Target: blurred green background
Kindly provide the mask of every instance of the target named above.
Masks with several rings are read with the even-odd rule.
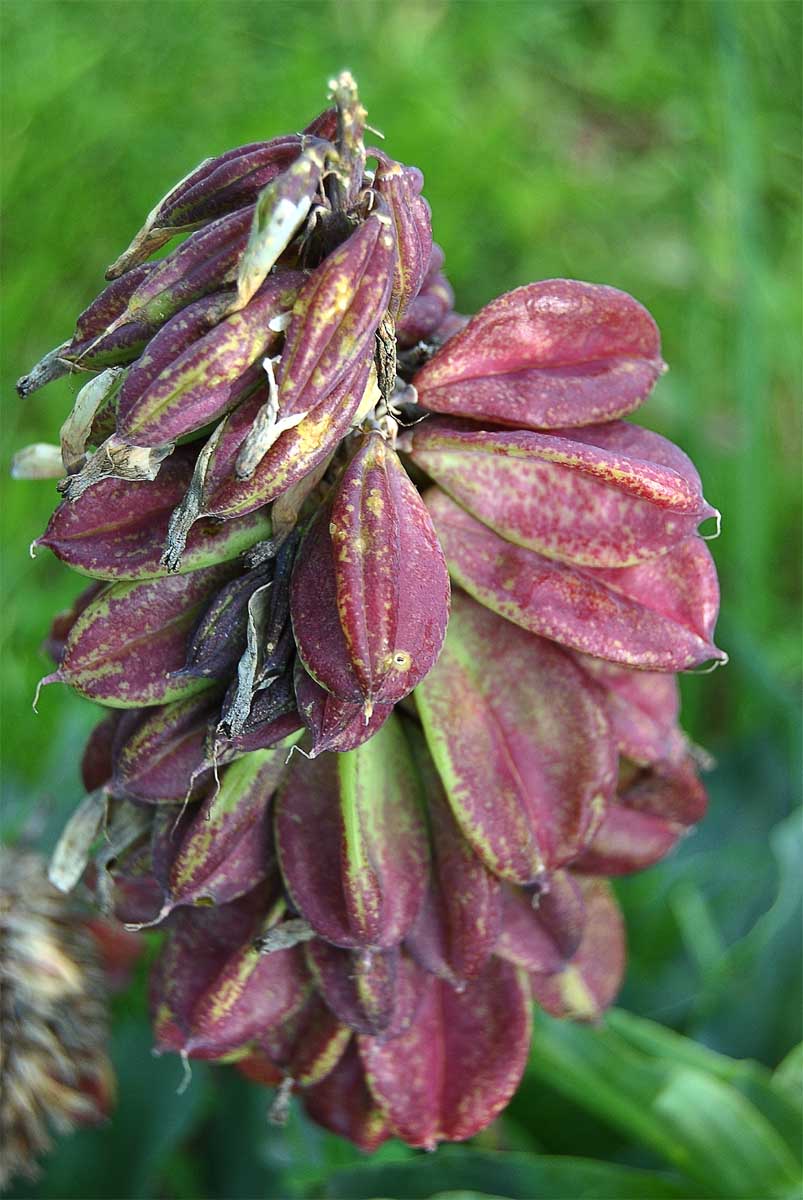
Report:
[[[4,192],[4,460],[30,441],[54,441],[79,385],[64,379],[20,403],[13,380],[71,332],[75,316],[101,287],[103,274],[157,198],[201,159],[240,143],[299,129],[324,106],[327,78],[348,65],[391,156],[420,165],[460,310],[471,312],[501,292],[534,279],[564,276],[612,284],[636,295],[657,318],[670,371],[638,417],[687,449],[701,470],[708,499],[723,511],[723,537],[712,545],[724,591],[718,641],[731,655],[731,665],[709,677],[684,679],[684,726],[715,757],[709,819],[667,863],[618,887],[628,918],[631,955],[621,1008],[685,1033],[699,1047],[776,1066],[800,1037],[800,865],[798,820],[800,652],[800,5],[795,1],[618,0],[614,2],[273,2],[4,0],[3,188]],[[397,1142],[383,1149],[378,1167],[294,1115],[284,1132],[266,1127],[266,1095],[223,1070],[199,1069],[187,1095],[177,1098],[178,1063],[150,1059],[141,988],[119,1001],[115,1054],[122,1099],[112,1127],[63,1142],[41,1184],[19,1196],[220,1197],[331,1195],[426,1195],[468,1188],[507,1196],[758,1195],[753,1176],[697,1178],[695,1191],[651,1191],[618,1178],[560,1174],[575,1156],[649,1168],[683,1163],[606,1099],[602,1082],[628,1056],[614,1040],[599,1075],[569,1087],[571,1053],[583,1066],[622,1032],[541,1028],[528,1078],[507,1116],[481,1139],[483,1149],[442,1151],[403,1169],[388,1164],[410,1157]],[[30,702],[46,663],[38,649],[54,610],[66,606],[82,585],[44,551],[32,562],[27,547],[43,528],[55,498],[53,484],[3,480],[3,756],[5,833],[35,837],[47,847],[79,795],[76,757],[95,711],[62,689],[46,689],[35,717]],[[633,1102],[660,1125],[659,1086]],[[697,1064],[703,1072],[730,1072],[714,1055]]]

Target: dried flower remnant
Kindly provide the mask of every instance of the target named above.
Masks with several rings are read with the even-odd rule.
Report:
[[[0,1187],[4,1189],[17,1176],[36,1178],[39,1159],[51,1148],[53,1135],[105,1120],[114,1100],[114,1078],[106,1051],[108,1018],[102,957],[96,938],[70,900],[48,882],[45,862],[31,852],[0,847],[0,1083],[0,1137],[3,1146]]]
[[[532,1001],[565,1018],[593,1019],[614,999],[625,965],[624,927],[607,880],[658,861],[704,815],[705,793],[679,723],[675,673],[725,658],[713,641],[718,605],[716,571],[698,526],[714,514],[683,451],[629,420],[664,371],[657,326],[639,302],[614,288],[568,280],[535,282],[492,301],[471,319],[456,312],[419,170],[364,145],[366,113],[347,72],[332,82],[332,105],[302,133],[240,147],[199,165],[156,206],[66,343],[47,355],[19,384],[26,395],[70,368],[93,373],[62,430],[63,498],[39,542],[96,584],[55,621],[49,641],[58,680],[111,709],[88,744],[83,771],[89,795],[56,854],[63,886],[83,875],[104,910],[137,927],[156,924],[166,932],[151,982],[157,1051],[232,1061],[253,1081],[277,1088],[277,1119],[295,1090],[314,1119],[370,1151],[393,1135],[421,1148],[472,1136],[498,1116],[515,1090],[527,1059]],[[154,263],[147,258],[182,232],[191,236]]]

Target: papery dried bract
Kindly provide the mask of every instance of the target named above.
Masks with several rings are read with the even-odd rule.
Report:
[[[119,398],[119,392],[127,372],[121,367],[110,367],[90,379],[79,391],[72,410],[60,429],[60,440],[62,463],[67,472],[79,471],[85,460],[87,447],[92,438],[96,422],[103,413],[115,408]]]
[[[255,207],[249,239],[239,264],[237,276],[238,299],[241,306],[247,304],[292,239],[307,216],[320,181],[325,159],[325,145],[313,143],[306,147],[288,169],[276,178],[263,190]]]
[[[65,342],[48,352],[30,369],[28,373],[17,380],[16,391],[20,398],[26,398],[50,382],[68,373],[69,365],[63,358],[64,353],[69,347],[69,342]]]
[[[258,691],[252,701],[250,711],[240,732],[236,734],[227,734],[219,725],[216,733],[215,753],[220,761],[228,761],[231,756],[271,747],[303,728],[303,722],[297,712],[289,676],[274,681],[269,688]]]
[[[215,596],[199,622],[188,645],[187,658],[183,669],[184,673],[206,678],[226,680],[235,672],[239,661],[246,648],[248,629],[248,607],[253,593],[269,582],[269,570],[259,568],[240,576],[224,586]]]
[[[377,207],[337,250],[333,251],[313,273],[302,288],[295,303],[277,376],[279,416],[281,420],[308,413],[315,408],[362,356],[369,346],[386,308],[390,291],[395,250],[395,240],[389,215]]]

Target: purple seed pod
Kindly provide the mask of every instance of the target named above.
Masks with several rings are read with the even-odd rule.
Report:
[[[202,569],[189,574],[139,582],[110,584],[83,610],[70,631],[59,669],[41,683],[65,682],[83,696],[113,707],[134,708],[165,703],[194,694],[209,686],[206,680],[177,675],[186,660],[187,638],[213,592],[234,574],[232,567],[224,565]]]
[[[312,141],[297,134],[238,147],[216,158],[207,159],[171,190],[150,213],[143,227],[126,250],[106,271],[107,278],[114,279],[144,260],[178,233],[196,228],[224,215],[254,203],[262,189],[287,168],[298,156],[306,141]]]
[[[582,938],[578,949],[563,970],[550,974],[531,972],[528,977],[533,997],[539,1005],[554,1016],[595,1022],[613,1001],[621,985],[625,964],[625,945],[623,920],[611,888],[606,880],[577,876],[583,894],[586,915]]]
[[[557,871],[535,891],[511,887],[505,888],[502,926],[495,948],[496,954],[529,972],[550,975],[563,970],[575,955],[581,943],[586,923],[586,907],[580,885],[568,871]]]
[[[663,761],[637,773],[625,784],[620,784],[618,794],[610,805],[592,842],[576,865],[578,870],[588,874],[617,876],[642,870],[665,857],[691,828],[704,817],[707,805],[706,791],[699,779],[697,766],[687,752],[677,761]]]
[[[134,482],[109,478],[101,480],[74,502],[63,501],[55,510],[44,533],[33,545],[47,547],[61,560],[82,574],[113,581],[156,578],[167,573],[161,559],[171,513],[186,492],[192,478],[195,458],[194,447],[181,447],[164,463],[156,480]],[[196,525],[190,532],[179,570],[186,572],[236,558],[271,532],[270,515],[263,509],[227,522],[208,520]]]
[[[92,372],[62,426],[59,446],[43,441],[16,458],[16,473],[54,478],[64,496],[38,543],[96,582],[54,621],[46,647],[57,665],[50,677],[115,710],[93,730],[81,761],[86,794],[57,842],[50,878],[64,891],[83,881],[104,913],[162,928],[151,991],[157,1050],[233,1064],[252,1082],[278,1088],[269,1119],[280,1121],[294,1092],[313,1119],[370,1152],[391,1136],[419,1149],[474,1136],[495,1119],[515,1091],[528,1057],[532,1000],[557,1017],[595,1021],[616,996],[625,966],[624,926],[608,881],[659,862],[705,813],[702,756],[679,728],[678,672],[727,657],[713,642],[720,593],[701,522],[717,517],[687,456],[660,436],[626,421],[663,372],[658,328],[641,304],[617,289],[559,279],[526,284],[469,317],[457,313],[418,169],[363,145],[367,114],[346,71],[331,83],[333,105],[302,131],[209,158],[168,193],[110,272],[114,280],[79,317],[73,340],[48,354],[20,384],[26,394],[67,370]],[[188,237],[156,263],[143,259],[181,233]]]
[[[428,891],[416,921],[406,938],[405,945],[417,962],[431,974],[436,974],[458,988],[482,973],[497,943],[502,923],[502,885],[474,852],[452,815],[443,787],[420,732],[411,722],[405,722],[405,729],[425,795],[429,820],[432,866]]]
[[[294,685],[298,710],[311,737],[312,744],[307,751],[311,759],[326,751],[336,751],[343,752],[354,749],[372,737],[388,718],[393,709],[392,704],[376,704],[370,717],[366,723],[364,704],[341,700],[316,683],[297,659],[294,674]]]
[[[114,751],[114,768],[109,787],[110,794],[148,804],[177,804],[191,798],[198,799],[211,776],[211,763],[207,769],[206,741],[219,707],[219,694],[202,693],[155,708],[143,710],[137,726]]]
[[[115,366],[125,366],[134,362],[141,354],[159,328],[158,324],[150,324],[141,320],[134,320],[117,324],[108,332],[86,341],[70,343],[63,355],[64,362],[68,371],[96,371]]]
[[[111,282],[105,288],[78,317],[72,342],[73,348],[90,342],[104,333],[127,311],[131,297],[161,265],[160,263],[145,263],[127,272],[125,276]]]
[[[48,655],[57,667],[61,662],[65,652],[67,639],[78,618],[89,605],[104,589],[106,583],[99,581],[91,584],[82,591],[73,602],[70,608],[57,613],[53,619],[47,636],[41,646],[42,652]]]
[[[234,464],[263,404],[262,394],[256,394],[246,400],[219,425],[200,453],[193,478],[184,500],[171,520],[163,559],[169,570],[176,570],[181,560],[188,533],[196,521],[207,515],[225,520],[255,511],[285,493],[329,457],[355,421],[366,404],[372,408],[378,396],[370,357],[365,357],[315,409],[296,426],[282,433],[268,451],[249,480],[238,479]]]
[[[338,122],[338,112],[336,107],[330,107],[322,112],[302,130],[302,135],[306,138],[317,138],[333,143],[337,134]]]
[[[413,961],[397,948],[373,952],[341,950],[318,937],[305,944],[306,961],[317,987],[329,1007],[342,1022],[356,1032],[384,1037],[397,1036],[409,1027],[417,1011],[423,974]]]
[[[359,1050],[372,1095],[387,1115],[394,1131],[410,1145],[433,1150],[440,1140],[466,1140],[484,1127],[505,1107],[519,1083],[527,1059],[531,1033],[531,998],[526,974],[509,963],[494,957],[482,975],[461,991],[432,976],[425,977],[417,1013],[408,1031],[388,1040],[363,1036],[358,1037]]]
[[[265,1032],[251,1048],[250,1053],[236,1064],[239,1071],[253,1082],[275,1086],[290,1078],[296,1086],[306,1089],[322,1081],[335,1068],[351,1039],[351,1030],[342,1024],[317,993],[312,991],[302,1006],[282,1023]]]
[[[412,460],[468,511],[507,540],[551,558],[581,566],[601,568],[629,567],[660,555],[694,533],[701,522],[718,514],[703,498],[699,476],[687,456],[660,435],[622,421],[548,433],[504,430],[489,432],[449,419],[432,419],[416,427],[412,435]]]
[[[529,428],[555,428],[587,425],[623,416],[638,406],[647,396],[665,367],[661,358],[658,328],[649,313],[628,294],[609,287],[567,280],[548,280],[518,288],[487,305],[416,374],[415,383],[421,404],[436,411]]]
[[[442,553],[424,505],[394,451],[379,433],[370,433],[352,459],[330,502],[315,520],[300,549],[293,576],[291,607],[296,642],[303,666],[318,683],[340,699],[363,704],[366,718],[370,718],[374,705],[392,703],[407,695],[438,658],[449,617],[449,584]]]
[[[341,947],[356,949],[385,949],[398,945],[412,926],[423,899],[428,869],[428,851],[417,781],[398,718],[390,718],[368,743],[346,754],[324,755],[312,761],[296,757],[277,798],[275,816],[276,841],[284,880],[295,907],[323,939]]]
[[[226,317],[226,298],[221,294],[201,299],[173,318],[150,343],[149,348],[127,377],[120,396],[117,436],[138,445],[159,446],[199,429],[220,417],[256,383],[259,368],[242,383],[244,374],[262,356],[273,350],[281,335],[270,328],[271,320],[289,309],[303,276],[296,272],[282,272],[269,279],[247,308]]]
[[[255,1037],[263,1035],[293,1017],[309,998],[311,984],[301,950],[293,947],[265,957],[249,943],[229,956],[214,981],[193,1007],[189,1036],[183,1048],[192,1058],[218,1059],[249,1045]]]
[[[195,809],[175,846],[167,875],[166,908],[196,904],[226,904],[250,891],[269,875],[272,865],[272,830],[270,804],[272,797],[286,770],[287,745],[246,754],[224,769],[219,787]]]
[[[247,242],[254,212],[253,205],[219,219],[188,237],[184,243],[166,257],[148,266],[148,270],[142,281],[131,294],[124,310],[116,319],[115,325],[135,320],[157,328],[191,302],[232,282],[236,278],[237,266]],[[110,287],[118,286],[136,272],[132,270]]]
[[[357,1049],[357,1039],[353,1038],[332,1070],[320,1081],[304,1093],[304,1107],[315,1122],[334,1133],[351,1141],[367,1154],[373,1152],[394,1133],[384,1109],[376,1102],[367,1085],[366,1074]]]
[[[373,211],[339,248],[329,255],[311,275],[300,291],[296,301],[277,375],[278,415],[282,421],[309,413],[339,383],[370,345],[386,309],[391,289],[396,248],[392,222],[386,204],[378,200]]]
[[[567,652],[522,630],[485,609],[460,592],[454,592],[447,640],[437,665],[416,689],[416,699],[427,741],[458,824],[480,858],[496,875],[524,885],[541,881],[546,874],[571,861],[589,845],[616,787],[616,757],[605,715],[587,678]],[[560,728],[559,748],[554,740]]]
[[[418,295],[428,271],[432,252],[431,212],[428,204],[420,194],[424,178],[416,168],[406,167],[390,159],[380,151],[372,150],[372,154],[377,158],[379,163],[374,182],[375,189],[387,202],[394,225],[398,252],[394,270],[394,280],[388,307],[393,322],[399,322],[404,316],[411,301]]]
[[[129,304],[132,296],[142,287],[146,286],[149,277],[160,269],[161,264],[142,264],[108,285],[78,319],[73,337],[63,356],[71,369],[94,370],[109,366],[125,364],[135,359],[158,327],[159,322],[150,321],[144,314],[130,315]]]
[[[433,338],[437,331],[442,327],[454,305],[454,292],[442,271],[445,256],[441,246],[433,244],[427,270],[418,292],[408,302],[406,310],[397,325],[396,331],[398,343],[401,348],[410,348],[418,342]]]
[[[523,628],[595,657],[646,670],[678,671],[724,657],[711,640],[718,610],[718,591],[715,568],[706,544],[693,533],[664,553],[632,566],[602,570],[583,564],[573,565],[505,540],[436,488],[427,494],[427,503],[453,579],[482,604]],[[673,519],[668,516],[665,525],[672,534]],[[622,538],[615,552],[624,550]]]
[[[252,975],[260,960],[258,951],[251,952],[251,944],[277,902],[278,881],[274,873],[250,892],[229,904],[211,907],[182,908],[170,918],[169,931],[151,977],[151,1007],[157,1052],[188,1050],[191,1039],[199,1057],[215,1057],[212,1037],[222,1044],[224,1017],[232,1016],[231,1030],[243,1007],[243,989],[251,979],[258,985],[266,981]],[[292,959],[275,957],[261,958],[263,977],[270,972],[264,968],[272,963],[274,972],[287,983],[293,982],[293,999],[300,1001],[295,989],[303,981],[303,963],[294,955]],[[230,981],[229,1002],[219,1007],[216,1022],[207,1001],[219,995],[219,987]],[[236,965],[242,969],[239,984],[232,976],[231,968]],[[278,1015],[287,1016],[281,1002]],[[251,1039],[246,1034],[239,1045]]]
[[[576,654],[576,660],[598,685],[613,737],[620,755],[639,765],[646,766],[663,760],[673,761],[686,755],[686,741],[678,727],[680,696],[676,675],[627,668],[584,654]]]
[[[138,354],[150,335],[142,328],[139,342],[128,330],[120,343],[120,354],[109,362],[99,362],[96,357],[89,357],[85,363],[81,357],[89,348],[125,310],[129,297],[153,269],[155,264],[146,264],[129,273],[126,277],[109,285],[79,316],[73,338],[46,354],[16,385],[20,396],[25,397],[78,366],[90,369],[131,361]]]
[[[254,591],[269,582],[270,570],[263,567],[247,573],[231,581],[216,594],[195,630],[189,643],[186,661],[182,673],[205,678],[225,680],[231,675],[246,647],[248,623],[248,603]]]
[[[81,761],[81,777],[86,793],[92,792],[105,785],[112,776],[114,765],[113,752],[114,736],[122,714],[119,710],[108,713],[94,728],[87,741]]]

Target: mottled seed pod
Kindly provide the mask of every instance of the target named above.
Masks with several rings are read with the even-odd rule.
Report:
[[[395,229],[397,249],[394,277],[388,308],[394,322],[399,322],[404,316],[411,301],[418,295],[428,271],[432,252],[431,212],[428,203],[420,194],[424,178],[417,169],[404,166],[390,159],[380,151],[372,150],[371,154],[379,160],[374,182],[375,189],[387,202]]]
[[[396,946],[412,926],[423,898],[428,867],[428,852],[417,780],[397,717],[389,719],[369,742],[346,754],[322,756],[314,760],[295,759],[277,799],[275,819],[276,841],[283,877],[295,907],[322,937],[335,945],[353,949],[381,949]]]
[[[304,668],[319,684],[341,700],[363,704],[367,719],[376,704],[391,704],[406,696],[437,660],[443,642],[449,610],[449,583],[442,554],[425,507],[394,451],[379,433],[369,433],[342,477],[330,505],[319,514],[303,542],[294,571],[291,606],[295,639]]]
[[[457,592],[454,596],[448,634],[441,659],[416,690],[416,700],[430,748],[458,824],[480,858],[497,875],[521,884],[536,883],[551,871],[571,861],[590,844],[616,786],[616,756],[605,714],[587,680],[567,652],[514,626]]]
[[[629,295],[611,287],[564,280],[549,280],[516,289],[485,306],[417,375],[416,385],[421,403],[435,411],[528,428],[555,428],[586,425],[623,416],[643,402],[664,369],[657,327],[648,312]]]
[[[128,708],[160,704],[194,694],[209,686],[208,680],[178,674],[186,659],[187,638],[213,591],[234,574],[232,567],[221,565],[182,575],[141,582],[110,584],[82,612],[71,629],[58,670],[42,680],[42,684],[63,681],[88,698],[113,707]]]
[[[178,233],[196,228],[214,219],[255,202],[262,189],[287,168],[300,153],[305,139],[299,135],[291,135],[235,148],[216,158],[207,159],[168,192],[150,213],[144,225],[127,249],[106,271],[107,278],[114,279],[143,261]]]

